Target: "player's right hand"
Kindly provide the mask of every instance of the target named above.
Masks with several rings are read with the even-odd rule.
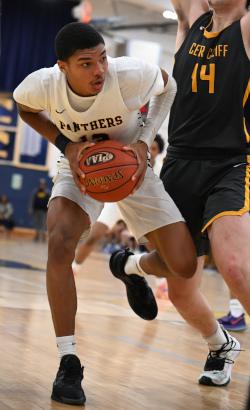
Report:
[[[92,142],[87,141],[87,142],[71,142],[67,144],[65,151],[65,157],[68,159],[71,170],[75,183],[79,189],[82,193],[85,193],[86,189],[85,188],[84,181],[85,175],[79,166],[79,162],[82,154],[84,150],[94,145],[96,145]]]

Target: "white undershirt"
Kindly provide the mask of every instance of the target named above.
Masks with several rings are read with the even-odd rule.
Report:
[[[82,112],[87,111],[94,102],[97,97],[97,95],[86,97],[80,96],[74,93],[71,89],[67,83],[67,94],[69,101],[70,104],[73,109],[78,112]]]

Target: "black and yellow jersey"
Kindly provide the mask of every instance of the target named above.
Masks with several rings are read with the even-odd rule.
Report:
[[[173,75],[177,82],[178,90],[171,112],[169,126],[169,138],[170,150],[182,152],[182,151],[203,153],[207,151],[241,153],[249,151],[250,143],[250,63],[244,47],[241,31],[240,20],[233,23],[219,32],[209,32],[212,22],[212,11],[201,16],[192,26],[183,44],[176,54]]]

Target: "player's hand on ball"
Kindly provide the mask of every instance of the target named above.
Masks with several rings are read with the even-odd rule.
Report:
[[[140,141],[126,146],[125,148],[124,146],[124,150],[130,150],[134,152],[137,158],[138,162],[138,168],[134,175],[131,177],[132,181],[138,180],[137,181],[137,182],[132,194],[137,190],[139,189],[144,179],[147,168],[147,156],[148,148],[147,144],[142,141]]]
[[[79,161],[83,151],[87,148],[96,145],[92,142],[90,142],[86,141],[88,142],[84,142],[76,143],[74,142],[70,143],[66,146],[65,155],[69,162],[73,177],[76,184],[82,193],[85,193],[86,188],[85,187],[83,183],[85,176],[83,172],[80,168],[79,165]]]

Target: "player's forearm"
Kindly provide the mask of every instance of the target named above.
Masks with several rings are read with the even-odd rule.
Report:
[[[177,89],[176,83],[174,79],[169,76],[167,84],[165,88],[165,92],[157,96],[151,98],[149,105],[148,112],[144,128],[143,126],[138,140],[145,142],[150,148],[158,131],[162,124],[166,118],[169,112],[175,97]]]
[[[20,110],[19,109],[19,114],[23,121],[25,122],[52,143],[55,144],[55,140],[58,135],[60,132],[58,129],[46,115],[44,112],[31,112]]]

